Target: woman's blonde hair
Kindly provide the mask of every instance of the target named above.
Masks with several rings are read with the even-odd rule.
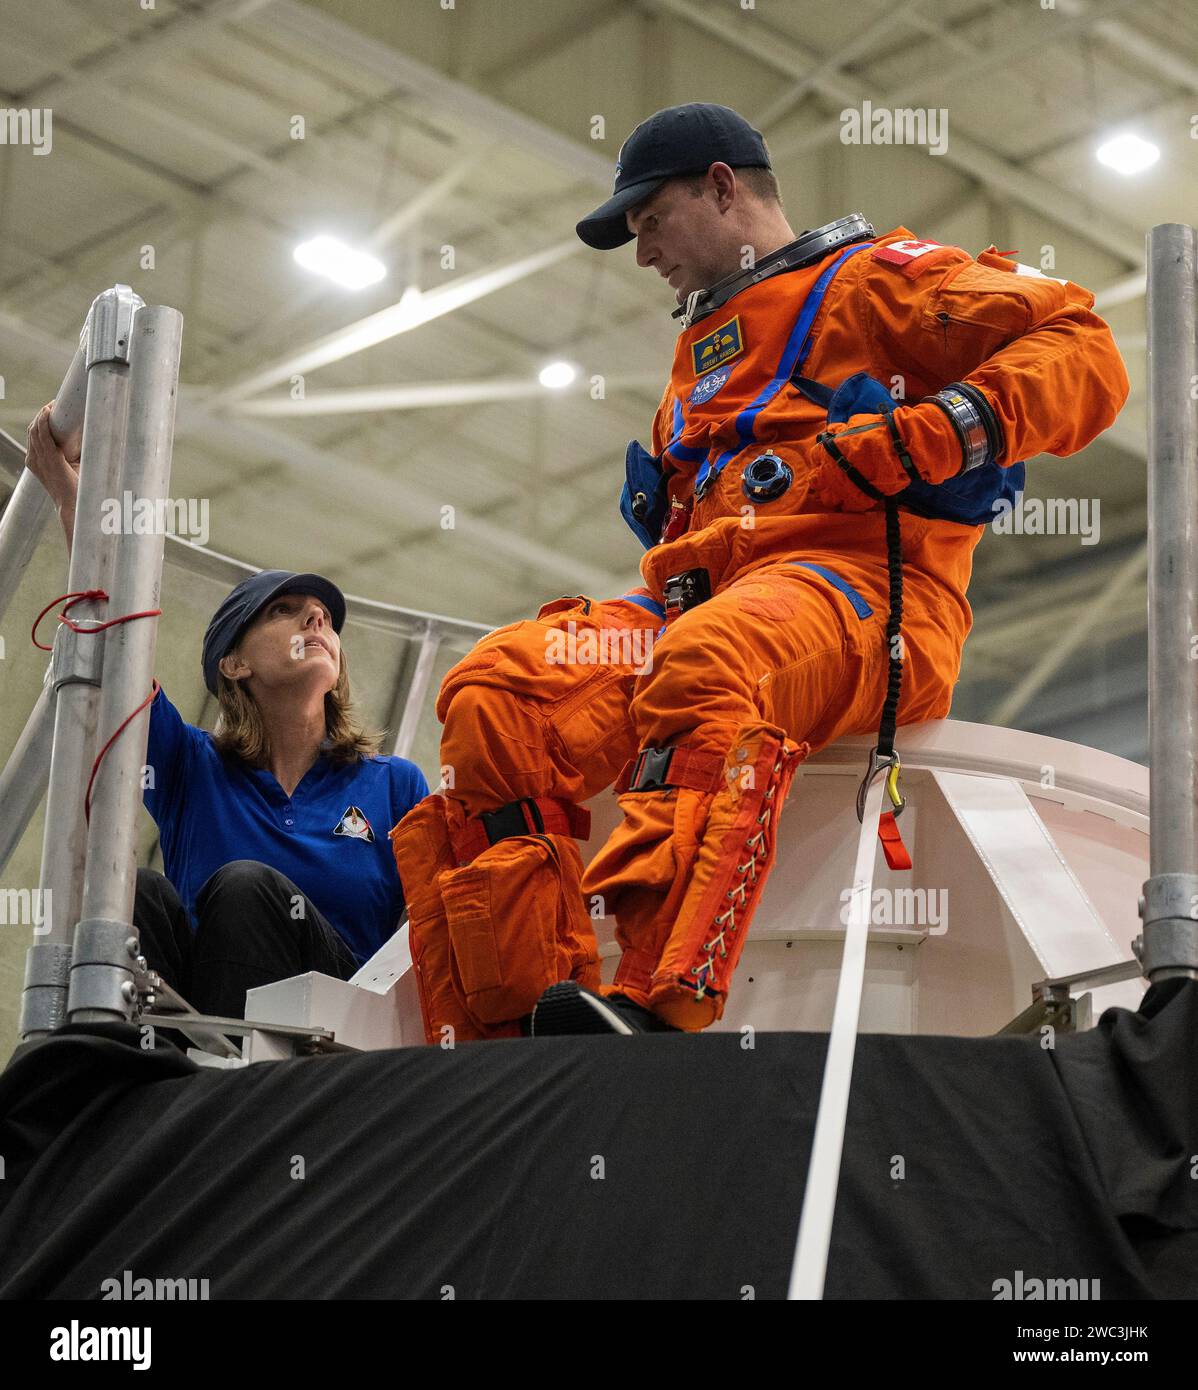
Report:
[[[261,710],[243,682],[231,680],[219,671],[217,677],[219,713],[213,740],[221,755],[238,758],[255,767],[265,766],[270,758],[269,742]],[[336,766],[348,765],[362,758],[378,755],[383,739],[383,733],[365,728],[356,721],[350,690],[345,652],[340,650],[338,682],[324,697],[326,738],[321,750]]]

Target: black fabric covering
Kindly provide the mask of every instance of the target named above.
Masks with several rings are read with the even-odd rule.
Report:
[[[136,1029],[66,1030],[18,1050],[0,1080],[0,1149],[8,1168],[0,1189],[0,1295],[96,1298],[105,1277],[209,1278],[211,1298],[427,1297],[490,1298],[746,1298],[785,1297],[827,1040],[820,1034],[758,1034],[751,1050],[735,1034],[534,1039],[300,1059],[230,1071],[196,1068],[175,1050],[140,1051]],[[997,1278],[1097,1278],[1102,1298],[1198,1297],[1198,1183],[1189,1174],[1198,1145],[1198,983],[1176,980],[1151,989],[1139,1012],[1108,1010],[1096,1029],[1043,1050],[1038,1039],[863,1036],[859,1041],[827,1288],[829,1298],[993,1298]]]

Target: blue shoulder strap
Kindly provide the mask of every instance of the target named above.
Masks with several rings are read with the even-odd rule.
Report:
[[[756,421],[759,414],[791,380],[804,363],[812,348],[811,329],[830,284],[842,266],[854,255],[875,244],[867,240],[849,247],[822,272],[805,298],[771,380],[751,403],[736,418],[737,441],[735,446],[706,462],[696,478],[696,488],[704,487],[710,473],[718,477],[730,459],[754,442]]]
[[[709,459],[707,450],[678,445],[686,421],[680,401],[674,401],[672,440],[666,447],[672,458],[690,462],[705,461],[696,478],[696,488],[701,487],[713,473],[717,477],[731,458],[753,442],[756,417],[791,380],[808,356],[812,347],[811,329],[830,284],[848,258],[875,244],[868,240],[848,247],[822,272],[806,296],[770,382],[736,418],[737,446],[720,454],[714,462]],[[620,498],[621,514],[647,550],[658,542],[668,507],[667,487],[660,460],[649,454],[637,441],[630,442],[626,455],[626,479]]]

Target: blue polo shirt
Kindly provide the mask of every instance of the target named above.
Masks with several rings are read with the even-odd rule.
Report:
[[[257,860],[278,870],[296,884],[341,936],[362,964],[396,931],[405,900],[387,832],[430,791],[425,777],[413,762],[394,756],[369,757],[340,768],[321,755],[288,797],[270,772],[221,757],[209,732],[186,723],[160,689],[151,705],[147,759],[155,785],[144,791],[144,803],[158,825],[166,874],[186,907],[195,930],[195,899],[206,880],[221,866],[236,860]]]

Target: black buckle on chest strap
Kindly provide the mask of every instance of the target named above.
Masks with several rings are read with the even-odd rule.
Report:
[[[663,589],[666,623],[710,598],[712,593],[709,572],[704,568],[695,568],[670,577],[665,582]]]

